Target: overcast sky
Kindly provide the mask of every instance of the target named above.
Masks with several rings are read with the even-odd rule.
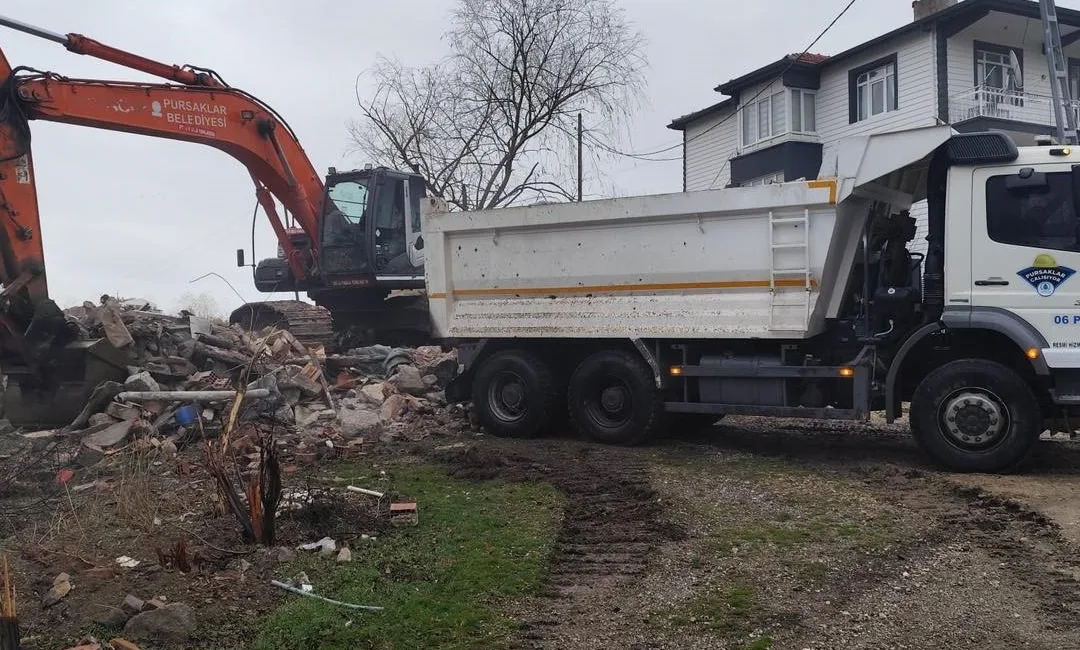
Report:
[[[235,268],[235,249],[242,246],[251,260],[251,216],[256,198],[244,166],[219,151],[198,145],[35,121],[33,143],[46,258],[52,294],[63,307],[107,294],[149,298],[169,310],[185,292],[211,294],[226,314],[240,301],[222,280],[211,277],[192,283],[196,277],[213,272],[227,278],[246,301],[267,298],[254,289],[249,269]],[[186,0],[180,3],[127,0],[5,0],[0,14],[62,33],[74,32],[166,63],[190,63],[215,69],[231,84],[261,97],[290,122],[317,169],[360,167],[366,160],[349,150],[347,123],[358,116],[354,90],[358,76],[379,54],[394,55],[411,64],[432,62],[447,53],[441,37],[452,0],[412,0],[388,3],[333,0]],[[721,100],[714,86],[788,53],[801,51],[844,6],[848,0],[621,0],[629,18],[643,31],[648,42],[648,103],[636,116],[629,150],[648,151],[679,142],[680,134],[665,127],[671,119]],[[70,76],[145,81],[154,79],[89,57],[71,54],[58,45],[5,29],[0,43],[12,66],[25,65]],[[813,50],[833,54],[912,20],[911,0],[861,0]],[[649,163],[626,159],[606,171],[619,195],[681,191],[681,162]],[[258,220],[256,257],[273,256],[277,244],[264,218]],[[1080,0],[1059,3],[1059,7],[1080,7]]]

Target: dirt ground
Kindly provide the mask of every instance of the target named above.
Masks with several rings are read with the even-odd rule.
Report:
[[[1043,441],[1023,472],[1009,476],[959,475],[934,470],[918,452],[904,427],[730,418],[707,430],[659,440],[639,448],[605,447],[571,439],[501,440],[475,434],[371,445],[362,461],[371,467],[414,459],[441,462],[455,478],[548,481],[566,494],[567,503],[545,593],[508,606],[520,625],[516,649],[651,648],[727,649],[1080,648],[1080,444]],[[85,470],[56,490],[47,505],[17,486],[55,483],[46,466],[21,470],[2,502],[3,551],[10,556],[19,591],[25,648],[66,648],[88,629],[100,639],[113,638],[106,621],[127,594],[188,603],[196,609],[201,631],[184,647],[242,647],[243,625],[274,610],[287,595],[266,586],[283,561],[279,548],[255,551],[237,544],[235,521],[212,506],[213,482],[196,461],[197,449],[136,456],[107,471]],[[283,516],[277,547],[290,547],[322,537],[380,533],[380,513],[364,512],[361,499],[345,502],[319,497],[316,505]],[[287,489],[317,492],[327,475],[286,464]],[[58,605],[42,609],[37,602],[59,572],[70,573],[74,588]],[[158,567],[158,552],[168,554],[183,539],[194,568]],[[123,554],[141,560],[136,568],[123,568],[115,562]]]
[[[457,474],[551,480],[571,497],[546,594],[517,608],[523,626],[519,648],[755,648],[1063,648],[1080,646],[1080,475],[1080,446],[1044,441],[1023,474],[1008,476],[957,475],[936,471],[921,457],[903,426],[865,426],[732,418],[709,430],[636,449],[616,449],[563,440],[517,441],[486,440],[480,451],[456,460]]]

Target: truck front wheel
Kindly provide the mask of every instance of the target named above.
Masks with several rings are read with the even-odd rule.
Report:
[[[592,354],[579,364],[570,379],[568,391],[569,415],[576,428],[586,437],[602,443],[631,445],[639,443],[652,436],[660,421],[663,411],[662,395],[655,385],[652,372],[640,357],[621,350],[605,350]]]
[[[1019,374],[1006,366],[985,360],[965,359],[948,363],[929,373],[917,387],[912,399],[910,421],[913,434],[920,447],[936,461],[951,470],[963,472],[998,472],[1012,468],[1026,457],[1041,430],[1041,416],[1038,403],[1032,390]]]
[[[525,438],[535,437],[546,430],[556,409],[557,393],[551,367],[534,354],[523,350],[504,350],[496,353],[481,363],[472,382],[472,400],[481,426],[490,434],[502,437]]]

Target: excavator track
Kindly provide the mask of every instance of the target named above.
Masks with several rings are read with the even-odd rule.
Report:
[[[233,311],[230,317],[230,323],[238,324],[246,330],[257,332],[267,327],[286,329],[300,342],[307,347],[330,346],[334,338],[333,320],[329,310],[306,302],[294,301],[269,301],[246,304]]]
[[[292,335],[307,347],[323,346],[328,353],[343,352],[349,349],[376,344],[410,347],[435,344],[426,300],[423,295],[395,295],[371,304],[359,300],[332,310],[301,301],[270,301],[246,304],[232,312],[229,320],[247,330],[256,332],[271,326],[289,330]]]

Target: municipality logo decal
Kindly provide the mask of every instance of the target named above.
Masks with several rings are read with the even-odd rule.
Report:
[[[1048,254],[1041,254],[1036,257],[1032,266],[1018,272],[1019,276],[1032,285],[1040,296],[1047,297],[1052,296],[1058,287],[1071,277],[1076,271],[1070,268],[1058,265],[1054,257]]]

